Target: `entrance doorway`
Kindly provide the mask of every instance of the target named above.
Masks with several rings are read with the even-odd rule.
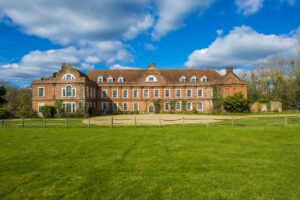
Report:
[[[154,105],[152,104],[150,104],[148,108],[148,113],[150,114],[155,112]]]

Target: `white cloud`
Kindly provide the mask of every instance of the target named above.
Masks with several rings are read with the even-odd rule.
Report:
[[[228,66],[246,66],[250,65],[270,59],[276,57],[292,57],[296,56],[297,52],[297,38],[293,35],[267,35],[259,33],[255,31],[252,28],[245,26],[235,28],[227,35],[223,37],[219,37],[207,48],[196,50],[191,54],[189,55],[188,59],[185,64],[186,67],[212,67],[214,68]]]
[[[244,16],[248,16],[253,14],[259,11],[263,6],[263,4],[264,0],[236,0],[235,3],[238,9],[238,12],[242,13]]]
[[[184,25],[183,22],[186,17],[190,14],[196,11],[202,11],[206,9],[212,2],[212,0],[186,0],[182,1],[166,0],[157,0],[155,1],[157,8],[157,13],[158,19],[154,27],[154,29],[152,33],[152,37],[154,40],[158,40],[169,32],[175,30]]]
[[[138,67],[134,67],[126,66],[118,64],[115,64],[111,66],[110,69],[114,70],[119,69],[140,69]]]
[[[145,49],[149,51],[152,51],[157,49],[158,48],[151,43],[145,43],[144,46]]]

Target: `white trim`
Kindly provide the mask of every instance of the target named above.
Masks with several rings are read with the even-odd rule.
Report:
[[[118,111],[118,106],[119,108],[118,103],[119,102],[113,102],[112,105],[112,109],[113,113],[119,112]],[[116,105],[116,110],[114,110],[114,105]]]
[[[127,102],[122,102],[122,111],[129,111],[129,103]],[[124,110],[124,104],[127,104],[127,110]]]
[[[186,105],[186,110],[191,111],[193,110],[193,103],[192,102],[187,102]],[[191,109],[188,109],[188,104],[190,103],[191,105]]]
[[[113,83],[114,82],[114,78],[111,76],[109,76],[107,80],[107,83]],[[112,80],[111,82],[109,81]]]
[[[132,92],[133,90],[132,96],[133,98],[139,98],[139,89],[133,89]],[[134,91],[137,91],[137,96],[135,97],[134,96]]]
[[[203,97],[204,96],[204,92],[203,88],[197,88],[197,97],[200,98],[198,97]],[[199,90],[203,91],[201,92],[201,96],[199,96]]]
[[[180,98],[182,97],[182,89],[175,89],[175,98]],[[180,92],[180,96],[178,97],[177,94],[177,90],[181,91]]]
[[[143,88],[143,92],[142,97],[144,98],[149,98],[149,89],[144,89]],[[148,91],[148,93],[147,97],[144,96],[144,91],[148,90],[146,91]]]
[[[186,76],[182,75],[179,79],[179,82],[182,83],[186,83]],[[185,79],[184,80],[184,81],[181,80]]]
[[[197,83],[197,77],[195,75],[191,77],[190,80],[191,83]],[[193,81],[194,80],[196,81]]]
[[[37,94],[38,92],[37,96],[39,97],[45,97],[45,87],[38,87],[38,89]],[[43,95],[41,96],[39,94],[39,89],[42,88],[43,90]]]
[[[98,76],[97,79],[97,83],[103,83],[104,81],[104,77],[102,76]],[[101,80],[101,81],[98,80],[102,79]]]
[[[64,74],[64,76],[62,78],[62,80],[75,80],[75,76],[74,75],[70,73],[68,73]],[[69,79],[65,78],[69,75],[71,75],[71,79]]]
[[[38,114],[41,114],[42,112],[42,110],[40,110],[40,106],[41,107],[45,106],[45,103],[38,103],[38,109],[37,110]]]
[[[154,88],[153,91],[153,97],[155,98],[160,98],[160,89],[156,88]],[[158,96],[157,97],[155,96],[155,92],[157,89],[158,93]]]
[[[108,90],[106,89],[102,89],[101,92],[101,98],[102,98],[108,98]],[[106,95],[105,97],[103,96],[103,92],[105,91]]]
[[[164,98],[172,98],[171,97],[171,89],[164,89]],[[166,91],[169,91],[169,96],[167,97],[166,95]]]
[[[192,98],[193,96],[193,89],[192,88],[188,88],[187,90],[186,88],[186,97]],[[191,96],[188,96],[188,90],[191,90]]]
[[[171,109],[170,102],[164,102],[164,110],[166,111],[170,111]],[[168,104],[168,109],[166,109],[166,104]]]
[[[153,108],[153,113],[155,113],[155,107],[153,103],[150,103],[147,108],[148,113],[150,113],[150,109],[149,109],[151,105]]]
[[[183,102],[179,101],[175,103],[175,110],[180,111],[182,110],[182,103]],[[180,109],[177,109],[177,103],[181,104],[180,105]]]
[[[76,102],[63,102],[62,105],[63,103],[63,108],[66,113],[75,113],[77,108],[76,107]],[[67,112],[66,109],[67,109],[65,105],[67,104],[71,104],[71,112]]]
[[[197,110],[198,110],[202,111],[204,107],[204,103],[202,102],[197,102]],[[202,104],[202,108],[200,110],[198,104]]]
[[[145,82],[151,82],[149,83],[157,82],[157,78],[153,75],[150,75],[146,77]],[[150,80],[151,77],[153,80]]]
[[[133,106],[132,104],[133,108],[133,111],[139,111],[139,102],[133,102]],[[134,105],[137,104],[137,110],[134,109]]]
[[[115,99],[118,98],[118,89],[112,89],[111,92],[111,97]],[[117,94],[115,98],[113,94],[114,92],[112,91],[117,91],[117,93],[115,94]]]
[[[201,82],[207,82],[208,80],[207,76],[203,76],[200,78]]]
[[[61,88],[61,97],[66,97],[67,98],[72,97],[76,97],[76,94],[77,92],[75,87],[72,87],[72,85],[66,85],[66,86]],[[70,87],[71,89],[71,96],[67,96],[67,87]],[[65,90],[65,94],[64,96],[64,92]],[[73,91],[74,89],[74,93]],[[90,96],[89,94],[88,96]]]
[[[104,111],[108,111],[109,110],[108,106],[108,102],[101,102],[101,109]],[[105,110],[103,105],[106,105],[106,109]]]
[[[129,90],[127,89],[122,89],[122,98],[128,99],[129,97]],[[127,91],[127,97],[124,97],[124,91]]]
[[[124,77],[120,76],[119,78],[118,76],[118,83],[124,83]]]

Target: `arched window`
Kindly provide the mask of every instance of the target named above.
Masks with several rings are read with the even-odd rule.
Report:
[[[118,78],[118,83],[123,83],[124,82],[124,78],[122,76]]]
[[[201,78],[201,82],[207,82],[208,80],[209,79],[205,76],[202,76]]]
[[[186,77],[185,76],[181,76],[179,80],[181,83],[185,83],[186,81]]]
[[[62,88],[62,97],[75,97],[76,95],[76,89],[69,85],[64,88]]]
[[[63,80],[75,80],[75,76],[72,74],[68,73],[63,76]]]
[[[108,83],[113,83],[113,77],[111,76],[109,76],[107,80]]]
[[[148,77],[147,75],[145,82],[157,82],[157,78],[154,76],[153,75],[149,75]]]
[[[197,80],[196,76],[193,76],[190,78],[190,82],[195,83],[197,82]]]
[[[104,79],[104,77],[103,76],[99,76],[98,79],[98,83],[103,83]]]

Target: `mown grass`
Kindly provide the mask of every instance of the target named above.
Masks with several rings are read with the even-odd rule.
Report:
[[[300,125],[251,127],[215,127],[181,126],[151,127],[79,128],[0,128],[0,199],[300,199]]]

